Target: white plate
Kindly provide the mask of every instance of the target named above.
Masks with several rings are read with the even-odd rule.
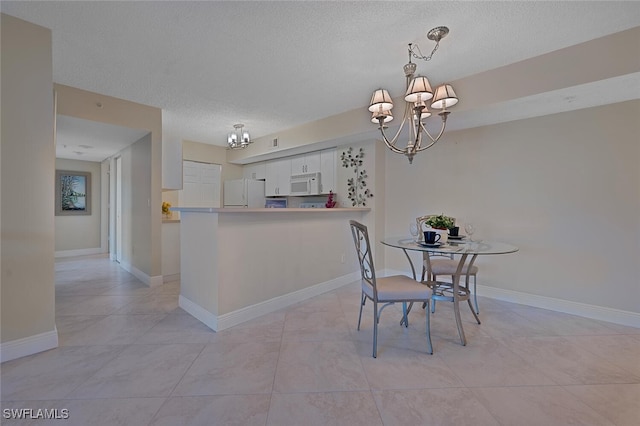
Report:
[[[448,238],[454,240],[461,240],[467,237],[464,235],[453,236],[449,235]]]

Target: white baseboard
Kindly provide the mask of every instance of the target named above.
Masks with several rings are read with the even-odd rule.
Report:
[[[478,295],[504,301],[545,309],[613,323],[633,327],[640,328],[640,313],[638,313],[594,305],[537,295],[516,291],[481,285],[477,285],[477,289]],[[404,271],[385,269],[380,276],[399,275],[404,275],[411,276],[411,274]]]
[[[141,271],[129,263],[127,262],[119,263],[121,267],[132,274],[139,279],[144,283],[150,287],[154,287],[159,286],[163,284],[163,278],[161,275],[157,276],[151,276]]]
[[[163,278],[163,283],[171,282],[180,280],[180,273],[175,274],[165,275],[161,278]]]
[[[11,341],[0,343],[0,362],[10,361],[11,360],[41,352],[58,347],[58,335],[57,328],[54,328],[54,330],[36,335]]]
[[[86,248],[88,249],[65,250],[55,252],[55,258],[62,258],[80,256],[88,255],[92,255],[106,253],[102,248]]]
[[[336,289],[348,284],[352,283],[360,278],[360,271],[349,274],[284,295],[224,314],[218,317],[218,326],[219,330],[223,330],[266,314],[273,312],[291,305]]]
[[[561,312],[584,317],[628,326],[640,328],[640,314],[628,311],[571,301],[509,290],[486,286],[478,285],[478,294],[483,296],[514,303]]]
[[[157,276],[155,276],[149,277],[149,280],[147,284],[150,286],[148,287],[155,287],[163,285],[164,282],[162,274]]]
[[[180,295],[179,298],[179,307],[181,308],[213,330],[218,332],[218,317],[190,300]]]
[[[354,282],[360,278],[360,272],[355,272],[284,295],[277,297],[221,315],[214,315],[203,308],[182,296],[179,299],[179,306],[213,330],[220,331],[248,321],[297,303],[333,290]]]

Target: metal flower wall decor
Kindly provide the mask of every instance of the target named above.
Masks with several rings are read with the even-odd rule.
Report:
[[[346,168],[354,168],[355,178],[349,178],[347,182],[348,188],[348,198],[351,202],[353,206],[366,206],[366,200],[374,196],[367,187],[366,178],[369,178],[365,170],[360,168],[364,163],[362,159],[365,155],[364,148],[360,148],[357,154],[353,154],[353,148],[349,147],[346,152],[341,153],[342,166]]]

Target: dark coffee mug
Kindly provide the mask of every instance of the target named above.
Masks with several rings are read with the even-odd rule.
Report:
[[[430,244],[434,244],[440,240],[441,236],[438,232],[434,231],[424,231],[424,235],[425,243]]]
[[[449,228],[449,235],[455,237],[459,235],[459,228],[458,226],[454,226],[454,227]]]

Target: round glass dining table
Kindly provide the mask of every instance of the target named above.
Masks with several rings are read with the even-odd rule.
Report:
[[[467,345],[459,310],[459,302],[467,300],[476,321],[480,324],[479,319],[469,300],[469,273],[479,255],[494,255],[514,253],[518,251],[518,247],[511,244],[501,242],[482,240],[473,241],[465,239],[459,240],[449,240],[446,244],[436,245],[429,245],[416,241],[412,238],[402,237],[387,237],[381,241],[383,245],[403,250],[412,270],[413,278],[417,280],[416,271],[412,260],[407,251],[423,252],[423,259],[424,269],[421,280],[428,276],[427,285],[434,285],[438,284],[430,281],[431,273],[431,255],[459,257],[457,271],[452,275],[451,296],[433,296],[442,300],[449,300],[454,302],[454,311],[462,346]],[[460,287],[460,275],[466,275],[466,286]]]

